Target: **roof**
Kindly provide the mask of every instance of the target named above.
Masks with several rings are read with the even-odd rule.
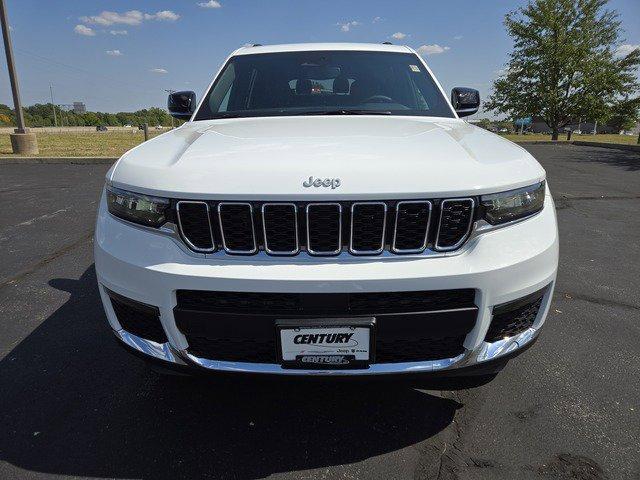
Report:
[[[362,51],[395,52],[408,53],[412,51],[407,46],[382,44],[364,43],[301,43],[297,44],[268,45],[260,46],[250,46],[242,47],[233,53],[236,55],[242,55],[268,53],[288,52],[311,51],[339,50],[348,51]]]

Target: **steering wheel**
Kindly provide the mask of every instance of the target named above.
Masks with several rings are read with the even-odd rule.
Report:
[[[373,95],[363,100],[361,103],[395,103],[395,100],[394,100],[390,97],[383,95]]]

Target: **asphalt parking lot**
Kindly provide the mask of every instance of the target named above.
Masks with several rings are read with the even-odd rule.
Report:
[[[157,375],[117,346],[107,326],[96,289],[92,255],[92,233],[96,206],[107,165],[0,165],[0,478],[215,478],[548,479],[640,479],[640,154],[588,147],[539,145],[527,147],[547,169],[549,185],[556,199],[561,237],[561,263],[555,298],[543,334],[535,346],[508,366],[492,383],[479,388],[454,392],[426,391],[390,384],[360,385],[217,382]]]

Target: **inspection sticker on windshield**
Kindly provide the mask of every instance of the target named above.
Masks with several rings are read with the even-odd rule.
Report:
[[[410,69],[414,72],[420,72],[419,66],[411,64],[413,65],[410,65]]]

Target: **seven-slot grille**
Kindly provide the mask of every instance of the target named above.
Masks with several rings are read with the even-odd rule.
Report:
[[[459,248],[469,236],[475,213],[475,201],[471,198],[435,200],[349,202],[324,202],[320,203],[292,202],[270,203],[181,201],[177,202],[175,211],[182,238],[190,249],[203,253],[213,252],[219,249],[234,255],[250,255],[262,250],[271,255],[296,255],[302,251],[315,256],[331,256],[346,251],[354,255],[377,255],[386,250],[396,254],[422,253],[426,250],[447,251]]]

